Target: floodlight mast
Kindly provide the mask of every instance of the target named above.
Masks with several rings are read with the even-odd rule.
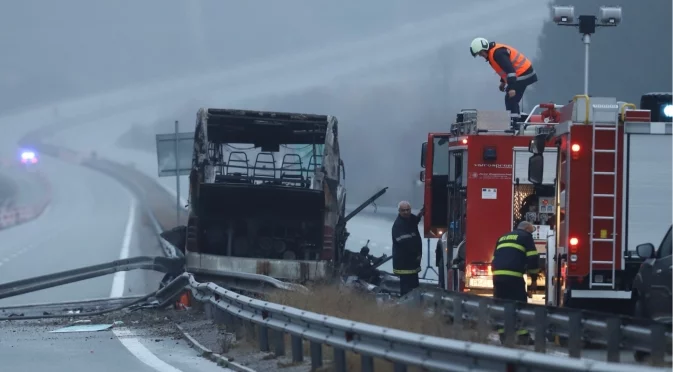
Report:
[[[591,36],[595,33],[597,27],[615,27],[621,22],[622,16],[622,11],[621,7],[608,7],[604,6],[600,7],[599,13],[598,17],[591,15],[579,15],[577,24],[574,21],[574,6],[553,6],[553,21],[560,26],[573,26],[579,28],[579,32],[583,35],[582,40],[585,46],[584,86],[584,94],[589,96],[589,69]]]

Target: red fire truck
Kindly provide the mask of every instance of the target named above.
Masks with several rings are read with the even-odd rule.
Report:
[[[537,225],[536,242],[543,259],[553,220],[554,206],[554,187],[553,170],[548,171],[540,184],[534,186],[528,179],[529,146],[535,135],[547,133],[559,117],[558,106],[551,104],[543,104],[535,107],[531,113],[544,110],[536,115],[524,115],[523,122],[515,129],[511,129],[509,112],[466,110],[461,111],[447,133],[429,133],[427,142],[423,144],[421,166],[425,168],[420,177],[425,183],[425,201],[424,230],[426,238],[440,238],[439,247],[444,252],[440,276],[443,288],[490,295],[493,287],[490,263],[497,238],[513,228],[520,221],[527,220]],[[552,147],[543,161],[553,168],[555,151]],[[544,275],[538,279],[539,288],[544,289]]]
[[[653,241],[671,225],[672,195],[672,183],[671,94],[644,94],[641,99],[641,109],[637,110],[634,105],[618,102],[615,98],[578,96],[560,110],[560,121],[549,134],[536,136],[529,149],[533,154],[528,161],[528,177],[535,185],[548,183],[548,178],[555,179],[553,201],[557,232],[547,248],[550,258],[547,302],[553,305],[630,313],[634,298],[630,287],[642,261],[635,252],[637,245]],[[553,169],[549,169],[550,146],[560,155],[553,162]]]

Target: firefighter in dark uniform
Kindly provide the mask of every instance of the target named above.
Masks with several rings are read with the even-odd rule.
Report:
[[[524,278],[526,273],[530,276],[534,287],[539,273],[539,257],[532,234],[536,229],[534,225],[527,221],[523,221],[518,224],[516,229],[502,236],[498,239],[492,261],[492,268],[494,291],[494,298],[523,302],[527,302],[526,284]],[[529,334],[526,330],[517,330],[518,342],[527,344],[531,342]],[[502,340],[504,329],[498,329]]]
[[[417,216],[412,214],[410,203],[403,201],[398,204],[398,210],[399,214],[392,227],[393,253],[393,274],[399,276],[400,280],[400,294],[403,296],[419,286],[419,281],[418,274],[421,270],[422,246],[422,240],[418,229],[418,225],[423,214],[423,207]]]

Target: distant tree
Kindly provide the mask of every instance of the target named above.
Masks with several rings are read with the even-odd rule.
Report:
[[[638,104],[642,94],[655,91],[671,91],[672,39],[671,33],[672,25],[671,17],[672,5],[671,0],[621,0],[614,5],[621,5],[623,12],[623,22],[615,28],[598,28],[592,39],[590,53],[590,65],[589,94],[595,96],[609,96],[616,97],[620,100]],[[534,64],[540,80],[533,87],[529,99],[536,101],[551,101],[562,103],[583,92],[584,48],[579,31],[575,28],[557,26],[551,19],[544,25],[539,41],[539,54]],[[575,15],[586,14],[598,15],[599,6],[606,5],[604,0],[553,0],[550,5],[575,5]]]

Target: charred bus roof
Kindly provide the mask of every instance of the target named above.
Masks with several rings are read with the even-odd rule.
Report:
[[[335,133],[337,122],[335,117],[327,115],[322,115],[248,110],[203,108],[199,111],[206,111],[208,115],[204,115],[207,119],[208,142],[225,143],[251,144],[264,149],[276,147],[281,144],[324,144],[330,122]]]

